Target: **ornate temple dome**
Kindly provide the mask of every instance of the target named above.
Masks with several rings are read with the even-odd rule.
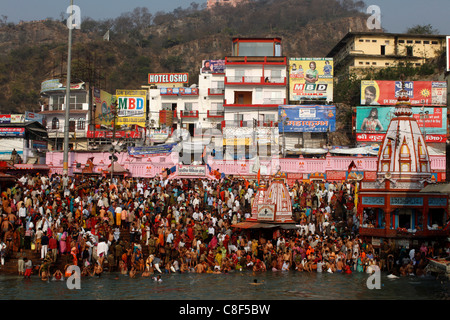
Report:
[[[378,180],[388,179],[394,182],[401,181],[418,182],[422,183],[426,181],[430,182],[431,176],[430,160],[425,140],[417,122],[413,115],[409,99],[405,90],[401,90],[395,107],[394,116],[391,120],[385,137],[382,144],[378,158]]]

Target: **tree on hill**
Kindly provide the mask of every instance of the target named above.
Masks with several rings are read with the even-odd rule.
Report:
[[[431,24],[426,24],[428,25],[416,25],[407,29],[406,32],[408,34],[429,35],[436,35],[440,33],[439,30],[435,29]]]

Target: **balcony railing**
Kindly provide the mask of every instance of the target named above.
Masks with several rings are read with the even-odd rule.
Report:
[[[261,85],[281,85],[285,86],[286,84],[286,77],[274,77],[252,76],[231,76],[229,77],[225,77],[224,82],[225,85],[252,85],[256,84]]]
[[[225,57],[225,63],[226,65],[235,64],[260,64],[281,65],[286,65],[287,60],[286,57],[280,57],[262,56],[264,57],[256,56],[232,56],[228,57]]]
[[[208,88],[208,95],[224,95],[224,90],[225,92],[224,88]]]
[[[286,103],[286,99],[280,98],[282,99],[263,99],[262,103],[256,103],[252,101],[251,103],[244,104],[232,103],[228,103],[225,99],[223,106],[226,107],[251,107],[256,108],[263,107],[261,108],[273,107],[277,107],[280,105],[285,105]]]
[[[224,111],[214,110],[207,110],[207,117],[210,118],[223,118],[224,116]]]
[[[183,118],[198,118],[199,114],[198,110],[191,111],[181,110],[180,113],[180,117]]]

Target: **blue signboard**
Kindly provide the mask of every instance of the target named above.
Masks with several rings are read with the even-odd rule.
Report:
[[[335,106],[329,105],[283,105],[279,107],[279,133],[288,132],[335,132],[336,116],[336,110]]]
[[[152,146],[140,147],[129,147],[128,150],[128,154],[131,156],[142,156],[156,154],[169,153],[173,150],[171,149],[178,143],[171,143],[173,144],[168,144]]]

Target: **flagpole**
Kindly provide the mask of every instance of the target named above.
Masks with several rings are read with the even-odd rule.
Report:
[[[66,87],[66,91],[65,112],[64,135],[64,141],[63,170],[63,174],[68,174],[68,163],[69,141],[69,134],[70,104],[70,94],[71,72],[71,58],[72,36],[72,26],[69,27],[68,46],[67,72]],[[73,0],[71,0],[71,10],[73,7]]]

